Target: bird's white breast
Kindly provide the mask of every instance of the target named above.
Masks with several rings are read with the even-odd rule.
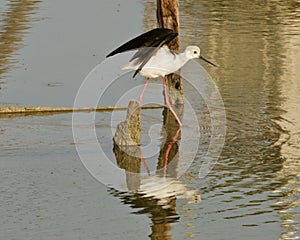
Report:
[[[181,68],[187,61],[189,59],[185,59],[184,55],[183,54],[179,54],[173,53],[166,47],[161,47],[154,56],[152,56],[139,73],[144,77],[155,78],[160,76],[164,76],[175,72]],[[122,69],[130,69],[137,70],[140,65],[135,62],[137,61],[132,61]]]

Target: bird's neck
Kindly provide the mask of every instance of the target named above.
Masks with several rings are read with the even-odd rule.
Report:
[[[190,59],[188,58],[184,52],[179,54],[178,53],[178,58],[181,60],[179,61],[183,64],[181,66],[185,65]]]

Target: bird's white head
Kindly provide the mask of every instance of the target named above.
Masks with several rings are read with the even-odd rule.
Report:
[[[188,59],[191,59],[200,58],[200,48],[196,46],[188,46],[185,50],[185,54]]]
[[[184,53],[187,59],[192,59],[199,58],[216,67],[217,67],[217,65],[208,60],[202,56],[201,56],[200,52],[200,48],[196,46],[189,46],[185,49]]]

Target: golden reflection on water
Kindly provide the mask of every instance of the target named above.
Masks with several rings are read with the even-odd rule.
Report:
[[[281,92],[284,97],[282,104],[282,108],[286,111],[281,115],[284,121],[277,121],[280,126],[288,133],[286,134],[282,134],[277,143],[281,145],[280,154],[285,160],[282,165],[282,169],[278,172],[279,176],[277,177],[288,179],[287,184],[283,186],[280,191],[284,192],[285,196],[278,202],[286,207],[280,209],[279,213],[282,219],[282,225],[288,230],[282,234],[280,239],[290,239],[300,230],[295,227],[295,224],[299,218],[299,213],[293,211],[293,209],[299,209],[300,205],[300,195],[299,197],[300,188],[300,110],[299,96],[300,90],[300,83],[299,79],[300,73],[300,49],[299,45],[300,41],[300,35],[294,35],[290,37],[288,45],[291,45],[287,49],[287,65],[289,65],[289,71],[284,71],[282,78],[282,83]],[[298,51],[294,51],[294,46],[298,46]]]
[[[299,207],[299,191],[300,153],[299,140],[300,118],[300,91],[299,78],[300,40],[299,36],[300,28],[300,6],[299,1],[280,2],[254,1],[245,5],[244,1],[226,2],[207,2],[202,4],[195,1],[189,1],[190,5],[182,3],[188,19],[187,24],[184,28],[189,41],[199,39],[191,36],[200,36],[202,49],[207,52],[211,59],[221,66],[214,74],[225,103],[228,123],[227,146],[231,151],[223,151],[229,157],[239,159],[241,156],[247,158],[233,171],[240,176],[229,179],[231,185],[240,181],[247,182],[250,173],[258,180],[248,182],[254,184],[271,183],[264,184],[259,191],[253,189],[251,194],[271,190],[283,196],[277,201],[278,205],[275,209],[282,221],[282,225],[287,230],[281,234],[282,240],[297,236],[299,216],[296,212]],[[200,16],[189,17],[196,11],[191,11],[192,8],[197,9],[202,9]],[[195,29],[188,23],[195,20],[200,29]],[[249,163],[246,159],[253,159]],[[182,25],[186,23],[181,19]],[[220,171],[225,169],[220,167]]]
[[[262,223],[246,223],[242,226],[257,226],[269,223],[278,219],[269,219],[269,213],[276,212],[283,228],[280,239],[294,239],[299,233],[299,212],[300,198],[299,194],[300,184],[299,178],[300,166],[300,28],[300,2],[295,0],[286,1],[206,1],[188,0],[180,2],[180,29],[182,49],[188,45],[199,45],[203,54],[221,67],[214,69],[205,64],[201,63],[211,74],[217,84],[225,105],[227,117],[227,131],[226,144],[221,157],[211,174],[215,176],[215,185],[208,186],[205,191],[215,196],[219,193],[227,197],[226,202],[231,202],[232,209],[238,206],[238,212],[227,209],[216,209],[216,214],[223,211],[229,214],[224,219],[245,219],[251,215],[261,215]],[[155,1],[147,0],[145,4],[145,29],[155,28]],[[269,203],[267,207],[263,207],[264,202]],[[215,197],[206,197],[212,201]]]
[[[7,2],[7,8],[1,17],[0,34],[0,80],[3,79],[3,74],[7,72],[10,68],[11,64],[15,63],[15,59],[13,58],[13,54],[21,47],[23,43],[24,32],[31,28],[30,23],[32,21],[31,16],[35,11],[40,0],[29,0],[25,1],[19,0],[12,0]]]

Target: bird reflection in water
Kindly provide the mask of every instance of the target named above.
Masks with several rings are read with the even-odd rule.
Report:
[[[178,139],[180,139],[180,129],[169,126],[168,132],[165,137],[165,142],[161,148],[155,173],[151,173],[146,161],[143,157],[140,146],[134,145],[125,147],[114,144],[114,151],[117,163],[119,167],[125,170],[126,174],[126,184],[127,192],[121,192],[114,189],[110,189],[111,194],[121,199],[122,203],[130,205],[134,209],[139,209],[134,214],[147,214],[150,218],[152,222],[150,239],[173,239],[169,232],[172,228],[171,224],[177,222],[180,217],[176,211],[176,203],[177,199],[186,199],[188,204],[201,202],[200,194],[195,190],[188,189],[188,186],[177,179],[178,152],[179,148],[178,143]],[[146,174],[141,172],[142,164],[146,170]]]
[[[179,221],[180,217],[176,211],[176,200],[180,198],[187,199],[189,203],[197,203],[201,202],[199,193],[194,190],[188,190],[187,186],[175,178],[155,176],[148,176],[142,179],[141,179],[139,188],[134,192],[120,192],[114,189],[110,189],[110,193],[114,196],[120,198],[123,204],[130,205],[134,209],[138,209],[134,214],[145,214],[150,217],[152,223],[151,228],[151,234],[149,235],[150,239],[172,239],[172,237],[169,233],[172,228],[171,224]]]

